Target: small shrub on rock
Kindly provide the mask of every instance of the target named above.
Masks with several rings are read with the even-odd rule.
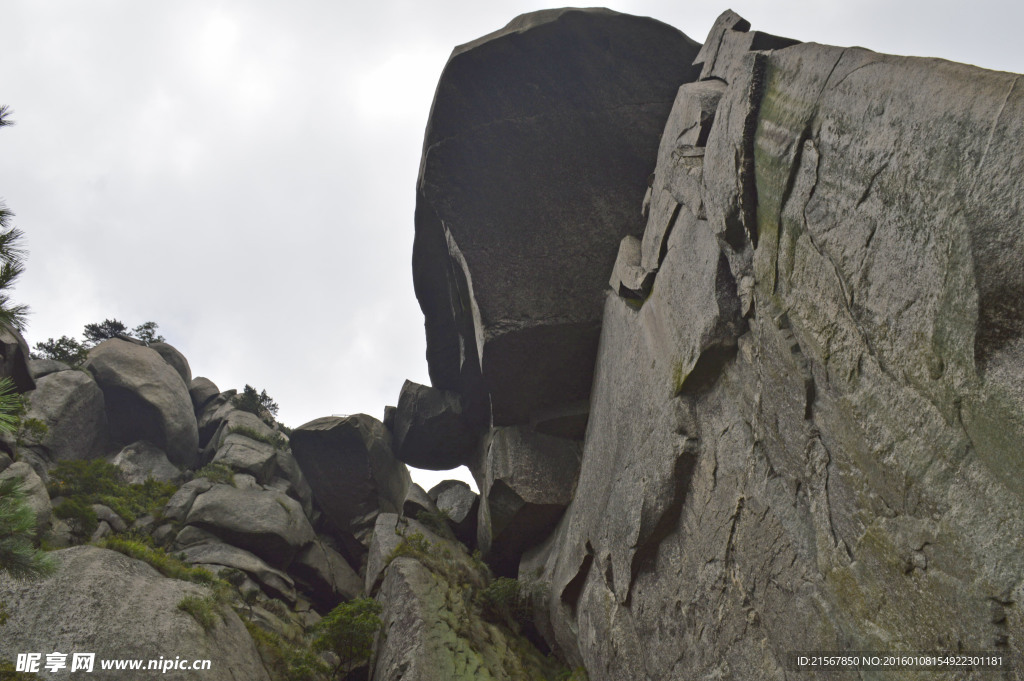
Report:
[[[208,632],[212,630],[216,624],[218,617],[217,608],[218,604],[216,599],[212,596],[207,596],[187,595],[178,604],[178,609],[190,614],[203,629]]]
[[[134,522],[138,517],[148,514],[158,515],[170,498],[178,490],[174,484],[149,479],[141,484],[129,484],[123,481],[121,470],[104,460],[68,461],[59,463],[50,473],[48,488],[51,497],[62,496],[68,502],[79,505],[103,504],[107,506],[128,523]],[[78,512],[78,505],[64,511],[68,513]]]
[[[196,472],[195,477],[200,478],[205,478],[215,483],[234,486],[234,471],[227,465],[220,462],[208,464]]]
[[[518,580],[502,577],[493,581],[480,592],[480,601],[483,616],[490,621],[503,624],[516,631],[530,622],[530,610],[528,601]]]
[[[343,670],[351,669],[367,661],[372,651],[374,640],[383,623],[380,618],[381,606],[374,599],[360,598],[337,606],[314,627],[313,651],[331,652],[337,655],[340,661],[333,671],[335,676]]]
[[[278,404],[267,394],[266,390],[257,393],[256,389],[250,385],[246,384],[241,394],[235,395],[232,399],[233,405],[238,409],[252,413],[262,418],[267,414],[273,418],[277,415],[279,408]]]

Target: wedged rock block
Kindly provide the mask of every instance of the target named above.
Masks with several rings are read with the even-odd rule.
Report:
[[[196,419],[188,390],[180,375],[155,350],[117,339],[109,339],[91,349],[85,366],[103,392],[111,439],[114,444],[125,445],[141,440],[147,440],[163,450],[174,464],[184,467],[194,467],[198,462],[198,432]]]
[[[425,316],[430,376],[435,388],[460,392],[467,412],[500,425],[528,422],[532,412],[588,398],[590,389],[605,286],[620,240],[627,235],[640,236],[643,225],[636,206],[655,161],[664,121],[680,84],[693,79],[691,64],[699,46],[677,30],[656,21],[603,10],[547,10],[521,16],[502,29],[454,50],[439,82],[425,138],[418,187],[413,265],[416,293]]]
[[[25,416],[41,420],[48,427],[44,436],[37,441],[30,440],[26,443],[28,448],[39,454],[45,461],[54,463],[66,460],[90,459],[103,456],[108,442],[108,420],[103,392],[94,380],[87,374],[80,371],[61,371],[43,376],[36,380],[36,389],[28,393],[29,409]]]
[[[315,534],[300,505],[297,501],[279,492],[263,490],[259,488],[240,489],[229,485],[217,484],[197,496],[192,503],[185,518],[185,523],[210,532],[228,543],[252,552],[274,566],[282,569],[287,568],[298,551],[315,538]]]
[[[407,380],[402,387],[391,430],[396,458],[414,467],[431,470],[449,470],[470,462],[475,453],[480,428],[469,422],[463,411],[459,394],[422,385]]]
[[[189,393],[192,400],[195,411],[199,414],[211,399],[220,394],[219,388],[209,379],[205,377],[195,377],[189,384]]]
[[[91,652],[96,654],[94,669],[86,677],[111,681],[127,678],[124,670],[101,670],[100,659],[155,659],[178,656],[187,660],[210,659],[212,668],[201,673],[208,681],[269,680],[254,643],[238,616],[226,605],[216,606],[220,621],[208,632],[191,616],[177,607],[185,596],[208,597],[211,591],[201,586],[163,576],[147,564],[116,552],[89,546],[79,546],[51,553],[60,564],[55,577],[40,581],[14,581],[0,574],[0,596],[11,615],[0,637],[0,657],[14,661],[21,652]],[[196,678],[196,671],[169,670],[159,677],[179,681]]]
[[[421,486],[415,483],[411,483],[402,510],[402,516],[409,518],[416,519],[420,513],[437,513],[438,510],[435,502]]]
[[[394,458],[391,449],[391,438],[381,422],[365,414],[344,417],[326,417],[314,420],[294,430],[291,437],[292,454],[310,486],[317,504],[324,513],[341,545],[342,552],[353,566],[360,563],[369,545],[376,517],[380,513],[400,513],[412,480],[404,464]]]
[[[522,553],[551,534],[572,498],[580,465],[580,442],[541,434],[526,426],[498,428],[493,431],[478,477],[482,482],[477,531],[477,545],[497,575],[514,576]]]
[[[480,497],[465,483],[461,481],[445,481],[438,486],[448,482],[454,482],[458,484],[448,485],[438,491],[436,502],[438,510],[447,515],[452,531],[459,540],[469,547],[475,547],[477,536],[477,522]]]

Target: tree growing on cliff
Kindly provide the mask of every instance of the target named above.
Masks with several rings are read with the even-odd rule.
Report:
[[[28,306],[12,303],[8,291],[23,271],[26,252],[19,243],[23,235],[21,231],[11,225],[11,221],[14,215],[0,199],[0,324],[19,330],[23,330],[27,319]],[[9,118],[10,112],[8,106],[0,106],[0,127],[13,126],[13,121]]]

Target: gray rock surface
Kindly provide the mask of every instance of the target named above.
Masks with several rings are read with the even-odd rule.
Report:
[[[222,441],[212,462],[226,465],[235,471],[250,474],[261,484],[267,483],[271,475],[276,469],[276,462],[277,452],[274,446],[251,439],[241,434],[228,434]]]
[[[211,489],[214,483],[205,478],[197,478],[182,485],[170,499],[163,509],[163,515],[166,519],[178,522],[183,522],[188,514],[197,496]]]
[[[103,392],[94,380],[86,373],[79,371],[62,371],[44,376],[36,380],[36,389],[28,394],[29,409],[25,417],[39,419],[47,425],[47,433],[39,440],[28,440],[25,445],[49,462],[95,458],[103,455],[108,439],[108,425]]]
[[[476,546],[478,512],[480,497],[465,482],[457,481],[461,484],[449,485],[438,492],[436,502],[437,508],[448,516],[453,531],[458,539],[468,546]]]
[[[192,379],[189,385],[189,393],[193,404],[194,410],[198,413],[214,398],[221,393],[219,389],[210,379],[203,377],[197,377]]]
[[[164,342],[149,343],[148,347],[156,351],[178,374],[182,379],[187,388],[191,387],[192,379],[191,370],[188,362],[184,355],[171,345]]]
[[[124,447],[110,462],[122,471],[125,481],[131,484],[142,484],[148,477],[161,482],[168,482],[177,483],[181,480],[182,472],[168,460],[166,454],[156,446],[146,441],[139,441]]]
[[[56,360],[42,359],[30,359],[27,364],[28,370],[32,378],[36,380],[44,376],[62,371],[68,371],[71,367],[64,363]]]
[[[36,519],[36,531],[37,537],[42,535],[48,527],[52,513],[52,506],[45,484],[28,463],[17,461],[6,466],[0,465],[0,480],[19,478],[23,481],[21,488],[26,498],[27,505],[32,509]]]
[[[0,574],[0,600],[5,601],[12,616],[4,626],[0,642],[0,657],[15,660],[18,653],[35,652],[51,652],[94,652],[97,658],[89,678],[113,680],[127,678],[124,670],[101,670],[100,659],[144,659],[173,658],[211,660],[211,669],[202,672],[170,670],[159,677],[178,680],[195,679],[198,673],[210,681],[269,681],[252,640],[237,615],[226,605],[217,609],[221,619],[208,633],[188,614],[178,608],[178,603],[187,595],[203,596],[209,593],[204,587],[164,577],[147,564],[115,552],[90,546],[78,546],[53,553],[61,566],[55,576],[39,582],[15,582]],[[53,674],[43,672],[47,678],[76,678],[85,672],[70,673],[69,668]]]
[[[448,582],[446,576],[437,573],[409,556],[395,558],[388,568],[377,598],[382,605],[383,632],[379,637],[371,678],[375,681],[449,681],[453,679],[554,679],[564,671],[550,658],[543,655],[522,637],[479,617],[475,610],[467,607],[469,595],[461,585]],[[449,550],[453,556],[459,548],[452,544]],[[437,550],[447,549],[442,542]]]
[[[196,420],[187,388],[181,377],[155,350],[116,339],[111,339],[101,343],[89,351],[89,359],[85,365],[103,392],[111,436],[114,442],[122,445],[141,440],[148,440],[165,451],[169,459],[178,466],[195,466],[198,462],[198,436]]]
[[[415,483],[412,483],[409,488],[406,499],[403,505],[402,516],[415,519],[421,513],[436,513],[438,510],[435,502],[422,487]]]
[[[590,391],[604,288],[620,240],[627,234],[640,235],[643,226],[635,207],[654,162],[665,119],[680,83],[691,79],[691,63],[699,46],[680,32],[656,21],[603,10],[563,9],[524,14],[504,28],[454,50],[441,76],[427,129],[418,185],[413,270],[417,296],[426,318],[428,363],[433,387],[460,392],[469,418],[486,420],[488,392],[495,425],[527,422],[533,411],[586,398]]]
[[[381,422],[364,414],[345,417],[326,417],[314,420],[294,430],[291,437],[292,452],[312,490],[315,500],[333,526],[343,552],[353,564],[359,563],[369,545],[376,517],[379,512],[400,513],[411,479],[405,465],[395,459],[391,451],[391,438]]]
[[[208,566],[212,565],[242,570],[257,583],[267,595],[293,603],[297,600],[294,582],[287,574],[270,566],[254,554],[234,546],[214,541],[190,543],[179,552],[187,563]],[[216,575],[219,570],[215,569],[211,571]]]
[[[514,576],[518,570],[519,560],[525,550],[538,543],[552,532],[572,498],[580,465],[581,446],[579,442],[540,434],[525,426],[493,429],[480,471],[481,487],[477,529],[477,545],[497,575]]]
[[[735,15],[722,17],[701,53],[705,74],[728,84],[681,88],[658,158],[643,256],[659,262],[651,294],[640,309],[615,296],[606,305],[583,462],[575,495],[555,534],[524,556],[518,575],[549,585],[537,599],[543,634],[594,679],[787,678],[786,652],[796,650],[908,650],[940,646],[1005,650],[1019,659],[1023,623],[1006,608],[1024,595],[1024,488],[1020,482],[1021,399],[1024,233],[1021,221],[1024,103],[1017,76],[934,60],[897,57],[811,44],[747,53],[786,42],[747,32]],[[682,139],[692,156],[673,155]]]
[[[275,567],[285,569],[299,550],[316,537],[298,501],[279,492],[256,489],[240,489],[219,483],[196,497],[184,522],[215,534],[225,542],[252,552]]]
[[[475,455],[481,428],[469,422],[463,411],[460,396],[456,393],[426,386],[406,380],[403,385],[391,430],[396,458],[414,467],[431,470],[449,470],[468,463]]]

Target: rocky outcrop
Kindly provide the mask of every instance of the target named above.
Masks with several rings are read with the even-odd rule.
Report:
[[[196,420],[188,390],[180,375],[154,349],[117,339],[111,339],[101,343],[89,351],[89,358],[85,366],[103,392],[111,438],[117,444],[125,445],[140,440],[148,440],[164,451],[172,462],[180,466],[195,466],[198,462],[198,434]]]
[[[105,454],[108,437],[108,427],[104,396],[99,386],[88,374],[80,371],[59,371],[39,377],[36,381],[36,388],[28,394],[29,408],[25,417],[41,420],[47,427],[45,434],[40,438],[26,443],[27,447],[48,462],[96,458]]]
[[[691,63],[699,46],[675,29],[658,22],[608,11],[565,9],[524,14],[504,28],[454,50],[439,82],[425,138],[418,186],[413,270],[416,293],[426,318],[428,363],[433,387],[461,393],[467,415],[486,426],[492,411],[495,425],[526,423],[533,412],[588,397],[600,325],[602,292],[621,237],[641,233],[643,226],[635,206],[655,158],[658,141],[676,89],[691,77]]]
[[[992,240],[1020,232],[1020,222],[997,217],[1022,196],[996,179],[990,163],[1013,169],[1024,160],[1002,131],[1024,124],[1024,106],[1014,95],[1015,77],[932,60],[890,57],[748,34],[743,23],[726,15],[711,34],[701,57],[706,81],[681,87],[659,153],[640,265],[656,275],[648,298],[614,294],[606,306],[587,437],[577,492],[556,534],[524,560],[519,571],[550,583],[545,633],[596,679],[702,677],[784,679],[787,650],[910,650],[955,643],[965,648],[1015,650],[1019,624],[989,612],[991,603],[1016,600],[1024,574],[1021,537],[1022,499],[1001,443],[973,414],[1015,433],[1021,408],[984,366],[987,346],[1012,367],[1012,341],[986,346],[985,283],[999,276],[1011,289],[1017,274],[1000,274],[1014,247],[990,259]],[[969,171],[955,159],[975,159]],[[1003,306],[1000,320],[1017,314]]]
[[[258,488],[240,489],[227,485],[217,484],[197,496],[192,503],[185,518],[185,523],[211,532],[226,542],[254,553],[275,567],[286,568],[300,548],[314,539],[315,534],[298,502],[283,494]]]
[[[96,653],[91,679],[124,679],[124,670],[102,670],[100,660],[133,659],[210,659],[211,669],[200,672],[169,669],[160,677],[170,679],[193,679],[198,672],[208,679],[219,681],[246,679],[270,681],[249,635],[236,614],[227,605],[218,607],[216,624],[208,632],[178,605],[186,595],[208,596],[206,588],[162,576],[148,565],[115,552],[85,545],[53,553],[59,564],[57,575],[40,582],[15,582],[0,574],[0,600],[5,601],[12,616],[4,626],[0,644],[0,657],[14,660],[19,653],[38,652],[44,655],[57,651]],[[67,656],[68,668],[48,676],[72,679],[83,672],[70,673],[71,655]]]
[[[314,420],[294,430],[290,439],[295,459],[312,489],[315,500],[333,527],[347,559],[354,564],[360,563],[370,542],[377,513],[396,513],[401,511],[411,479],[405,465],[395,459],[391,451],[391,438],[381,422],[364,414],[345,417],[326,417]]]
[[[554,659],[545,656],[520,634],[501,624],[486,620],[474,595],[487,583],[488,576],[471,558],[463,546],[434,534],[414,522],[407,525],[396,517],[381,515],[381,537],[400,549],[383,568],[383,576],[376,596],[382,607],[383,629],[378,637],[371,677],[377,681],[407,679],[446,681],[452,679],[537,679],[565,677],[565,671]]]

